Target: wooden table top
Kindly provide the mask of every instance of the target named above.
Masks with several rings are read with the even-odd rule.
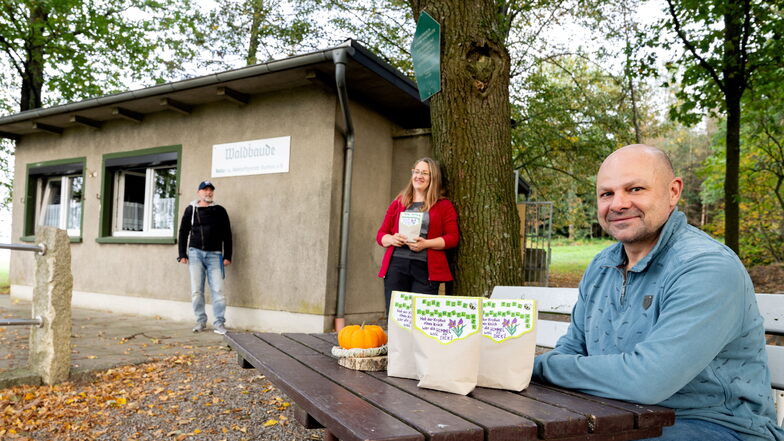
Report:
[[[534,383],[520,393],[486,388],[477,388],[467,396],[419,388],[416,380],[388,377],[385,372],[362,372],[341,367],[330,353],[337,340],[335,334],[229,333],[224,338],[237,353],[243,367],[255,367],[297,404],[297,420],[311,428],[325,427],[332,436],[344,441],[387,440],[403,441],[446,440],[484,441],[529,440],[633,440],[659,436],[663,427],[674,423],[674,412],[668,408],[641,405],[592,396],[551,386]]]

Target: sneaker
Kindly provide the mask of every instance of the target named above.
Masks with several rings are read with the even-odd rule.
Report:
[[[214,333],[222,335],[225,335],[227,332],[227,330],[223,324],[219,324],[215,326]]]
[[[197,323],[192,329],[193,332],[196,333],[206,330],[206,324],[202,323]]]

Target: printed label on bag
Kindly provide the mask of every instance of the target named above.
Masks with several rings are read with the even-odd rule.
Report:
[[[412,301],[413,317],[413,324],[416,329],[424,334],[433,338],[444,344],[463,339],[478,332],[480,324],[480,298],[470,297],[449,297],[445,296],[427,297],[414,296]]]
[[[496,342],[501,342],[508,339],[519,337],[531,331],[534,326],[536,314],[535,300],[498,300],[484,299],[482,303],[482,335]]]
[[[411,329],[412,313],[412,294],[397,291],[393,291],[390,308],[392,320],[405,329]]]

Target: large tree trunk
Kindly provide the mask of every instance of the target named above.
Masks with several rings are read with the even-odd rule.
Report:
[[[522,285],[522,274],[519,223],[514,197],[509,96],[510,59],[503,40],[504,18],[499,16],[496,1],[478,0],[470,2],[442,0],[410,1],[415,18],[425,10],[441,24],[441,91],[431,98],[431,112],[434,155],[444,164],[449,196],[458,210],[461,235],[454,266],[455,282],[453,294],[468,296],[489,295],[495,285]]]
[[[42,89],[44,81],[44,45],[45,39],[43,33],[47,18],[47,12],[40,3],[35,3],[30,6],[29,27],[30,36],[26,39],[25,46],[26,57],[24,61],[24,71],[22,75],[22,83],[20,105],[20,111],[42,107]]]

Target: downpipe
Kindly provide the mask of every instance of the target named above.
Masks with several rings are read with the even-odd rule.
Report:
[[[337,90],[340,106],[343,114],[345,125],[345,133],[343,195],[341,225],[339,259],[339,271],[336,316],[334,326],[337,333],[345,326],[345,304],[347,269],[350,206],[352,181],[353,154],[355,146],[354,129],[349,107],[346,77],[346,67],[348,60],[350,48],[341,48],[333,51],[333,60],[335,64],[335,73]]]

